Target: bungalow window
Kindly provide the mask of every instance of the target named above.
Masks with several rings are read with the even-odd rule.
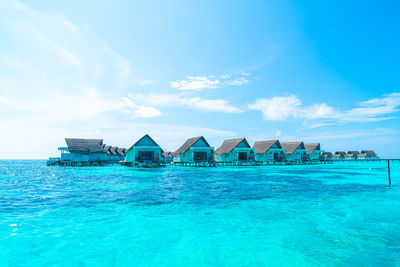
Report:
[[[207,153],[205,152],[194,152],[193,157],[194,160],[197,161],[206,161],[207,159]]]
[[[152,151],[139,151],[138,154],[138,158],[137,158],[139,161],[154,160],[154,152]]]

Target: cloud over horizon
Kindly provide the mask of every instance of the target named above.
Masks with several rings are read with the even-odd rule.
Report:
[[[314,127],[336,124],[336,123],[357,122],[361,123],[366,122],[372,122],[393,119],[393,115],[399,112],[400,102],[400,93],[394,92],[380,97],[358,103],[354,108],[347,110],[342,110],[330,106],[325,103],[318,103],[307,106],[302,105],[302,101],[295,95],[275,96],[271,98],[263,98],[257,99],[254,103],[248,104],[248,108],[252,110],[257,110],[262,112],[264,120],[279,121],[284,121],[288,119],[319,120],[324,122],[313,124]]]

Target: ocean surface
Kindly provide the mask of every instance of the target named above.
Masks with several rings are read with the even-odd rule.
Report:
[[[201,168],[171,167],[147,170],[136,169],[120,166],[98,167],[47,167],[44,161],[0,161],[0,266],[400,266],[400,163],[391,162],[392,186],[388,186],[387,162],[338,163],[326,165],[300,166],[235,167]]]

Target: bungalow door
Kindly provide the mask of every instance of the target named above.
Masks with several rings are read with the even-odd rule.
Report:
[[[245,152],[240,152],[239,151],[238,156],[239,161],[243,161],[247,160],[247,153]]]
[[[207,159],[207,152],[194,152],[193,156],[193,160],[196,161],[206,161]]]

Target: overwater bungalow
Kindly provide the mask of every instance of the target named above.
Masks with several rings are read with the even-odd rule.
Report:
[[[286,149],[282,147],[279,141],[280,140],[269,140],[265,141],[256,141],[253,146],[255,150],[255,161],[270,162],[274,162],[285,161],[286,159]]]
[[[281,143],[281,147],[285,149],[286,149],[286,159],[287,161],[296,162],[303,162],[308,160],[307,153],[309,150],[305,148],[305,147],[303,142],[283,142],[285,143]]]
[[[72,138],[65,138],[66,143],[68,147],[59,147],[58,150],[61,151],[61,156],[60,160],[64,162],[79,163],[85,163],[94,162],[105,163],[108,161],[107,154],[104,150],[105,145],[103,143],[103,139],[94,139]]]
[[[160,146],[147,134],[146,134],[135,143],[127,150],[126,155],[126,159],[125,161],[128,166],[138,166],[143,164],[149,164],[156,163],[160,162],[162,150]]]
[[[343,151],[336,151],[335,154],[332,155],[331,159],[334,160],[340,160],[345,158],[343,157],[347,154]]]
[[[210,146],[206,140],[202,135],[197,137],[189,138],[175,153],[175,157],[174,161],[185,162],[207,162],[214,161],[214,148]]]
[[[356,160],[358,155],[359,153],[360,155],[359,151],[348,151],[348,153],[344,155],[344,159],[347,160]]]
[[[325,160],[331,160],[333,155],[331,152],[325,152],[323,155]]]
[[[215,150],[215,160],[221,162],[245,161],[254,161],[254,148],[251,147],[245,138],[239,138],[233,139],[225,140],[219,148]]]
[[[324,160],[323,152],[325,151],[321,150],[320,143],[308,143],[310,144],[305,144],[305,149],[307,149],[310,151],[308,152],[307,153],[308,159],[312,161],[319,161]]]
[[[379,159],[379,158],[376,153],[372,150],[362,150],[360,154],[358,155],[358,159]]]

